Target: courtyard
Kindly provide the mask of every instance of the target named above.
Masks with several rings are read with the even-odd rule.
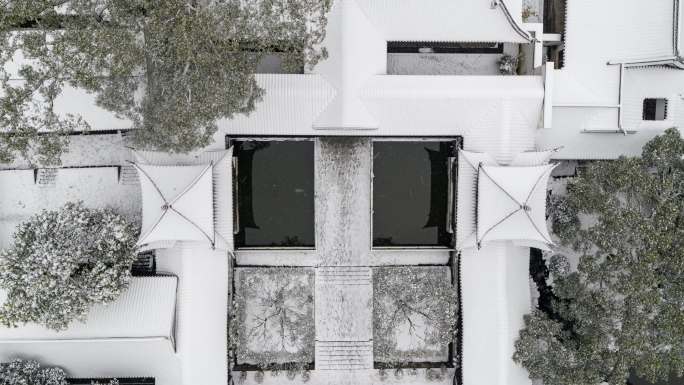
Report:
[[[387,379],[407,383],[432,380],[450,382],[455,372],[457,313],[458,302],[452,277],[453,207],[455,157],[460,138],[411,139],[350,137],[346,138],[229,138],[227,143],[239,146],[235,153],[237,194],[235,229],[239,239],[262,239],[257,242],[237,243],[235,255],[232,337],[240,343],[235,349],[235,377],[250,381],[267,381],[273,372],[285,372],[291,380],[317,379],[323,373],[340,370],[374,381]],[[403,290],[406,296],[394,301],[391,292]],[[271,201],[278,201],[278,208],[269,209]],[[448,308],[449,318],[441,316]]]

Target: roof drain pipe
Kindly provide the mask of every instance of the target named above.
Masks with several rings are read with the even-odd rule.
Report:
[[[684,66],[684,61],[682,60],[680,46],[681,17],[681,7],[680,0],[674,0],[673,21],[674,24],[673,29],[673,36],[674,52],[675,60],[681,65],[677,67]]]
[[[513,17],[510,12],[503,0],[492,0],[491,7],[493,9],[499,7],[503,12],[509,23],[514,30],[519,35],[529,43],[535,43],[539,40],[532,36],[521,27]]]
[[[623,94],[624,72],[624,64],[620,64],[619,73],[619,83],[618,106],[618,128],[626,137],[627,132],[623,125]]]

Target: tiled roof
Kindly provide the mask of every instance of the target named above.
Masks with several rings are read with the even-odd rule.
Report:
[[[116,301],[106,305],[95,305],[89,313],[85,322],[73,322],[66,330],[58,332],[45,328],[39,325],[31,324],[16,328],[0,327],[0,341],[23,341],[78,340],[82,341],[107,339],[162,338],[172,342],[175,313],[177,277],[133,277],[130,286]]]

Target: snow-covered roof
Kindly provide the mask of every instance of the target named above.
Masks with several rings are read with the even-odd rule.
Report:
[[[266,97],[251,116],[220,122],[220,135],[232,134],[271,135],[303,135],[312,136],[323,135],[424,136],[428,135],[465,136],[465,147],[477,151],[487,151],[502,157],[502,161],[509,161],[513,153],[534,148],[534,135],[539,123],[544,94],[542,78],[534,76],[415,76],[371,75],[358,91],[358,100],[372,118],[373,127],[349,129],[343,126],[320,128],[312,124],[321,103],[316,103],[316,109],[307,108],[295,117],[280,107],[290,104],[287,93],[266,89]]]
[[[424,0],[355,0],[375,28],[386,41],[448,41],[471,42],[512,42],[521,43],[529,41],[515,31],[513,23],[522,23],[521,0],[499,1],[499,6],[492,6],[493,2],[488,0],[432,0],[428,2]],[[507,19],[505,7],[507,7],[512,20]]]
[[[36,183],[34,169],[6,170],[0,171],[0,212],[2,216],[0,223],[0,247],[5,248],[12,244],[12,235],[16,230],[16,226],[36,213],[38,209],[57,210],[69,201],[83,201],[86,207],[111,207],[130,220],[138,216],[140,211],[139,190],[138,186],[120,183],[117,167],[94,167],[92,168],[66,168],[56,169],[54,185],[48,188]]]
[[[681,24],[679,0],[639,1],[606,0],[600,2],[574,1],[567,4],[564,64],[563,69],[547,71],[546,77],[553,77],[553,89],[547,103],[553,104],[552,127],[548,130],[539,130],[538,141],[540,148],[564,145],[564,149],[557,154],[557,158],[584,159],[610,159],[623,155],[636,156],[645,142],[668,127],[679,126],[682,114],[681,91],[684,87],[684,71],[671,69],[680,66]],[[668,98],[668,118],[663,122],[642,121],[643,98],[664,97]],[[638,131],[635,137],[625,138],[605,133],[622,131]],[[600,132],[598,134],[584,134],[584,130]]]
[[[231,161],[232,148],[227,151],[208,152],[194,156],[190,156],[145,152],[141,152],[136,155],[137,161],[133,163],[139,174],[143,204],[142,227],[141,234],[138,244],[146,248],[170,247],[176,241],[209,243],[213,248],[232,249],[232,202]]]
[[[541,152],[522,152],[515,155],[507,166],[500,166],[490,154],[482,152],[459,151],[458,162],[458,171],[456,221],[456,249],[461,250],[481,246],[494,241],[511,241],[517,245],[547,249],[552,242],[546,224],[546,189],[551,172],[555,166],[547,164],[551,157],[555,155],[555,149]]]
[[[487,245],[479,250],[472,248],[463,251],[459,259],[460,263],[462,320],[462,365],[463,385],[531,385],[527,371],[512,360],[514,344],[523,325],[523,316],[530,313],[531,309],[529,282],[529,261],[530,249],[526,247],[518,247],[508,243],[495,242]]]
[[[177,278],[172,276],[163,276],[159,277],[133,277],[129,287],[117,300],[107,305],[95,305],[88,314],[85,322],[74,321],[66,330],[57,332],[35,324],[29,324],[15,328],[0,327],[0,343],[14,341],[28,344],[33,342],[38,344],[42,341],[80,341],[84,342],[98,340],[133,339],[165,339],[172,351],[176,301]]]
[[[25,343],[20,341],[3,343],[0,349],[0,362],[7,362],[16,358],[33,359],[38,361],[45,366],[57,366],[65,369],[69,375],[75,378],[92,378],[153,377],[158,385],[186,385],[181,382],[180,365],[178,357],[169,348],[168,341],[163,339],[111,339],[113,340],[74,341],[43,341],[32,343]]]
[[[206,246],[184,244],[172,248],[158,251],[158,259],[173,259],[178,265],[176,269],[179,279],[176,336],[176,348],[180,362],[183,384],[227,384],[227,354],[227,337],[229,278],[229,257],[224,251],[212,250]]]
[[[522,21],[522,0],[435,0],[427,3],[421,0],[340,0],[334,2],[328,20],[324,44],[330,55],[306,75],[257,75],[257,82],[267,91],[264,99],[249,116],[238,115],[230,120],[226,119],[219,122],[222,133],[239,134],[251,134],[268,127],[270,131],[282,134],[313,127],[318,134],[335,134],[327,129],[343,131],[349,136],[359,129],[374,130],[380,126],[377,118],[360,99],[363,86],[372,76],[386,74],[386,42],[392,41],[506,42],[519,43],[529,42],[530,36],[520,28]],[[55,103],[58,114],[82,114],[93,130],[129,128],[132,123],[95,105],[95,96],[67,87]],[[16,75],[16,67],[24,61],[19,57],[7,70]]]
[[[213,214],[212,209],[213,204],[211,164],[199,166],[163,166],[141,165],[135,164],[138,170],[142,190],[143,202],[142,231],[138,244],[143,245],[163,241],[207,241],[214,244]]]
[[[95,99],[95,95],[80,88],[76,88],[67,84],[63,86],[61,93],[55,100],[54,105],[54,110],[57,115],[64,118],[68,116],[80,116],[89,125],[91,130],[105,130],[130,129],[133,123],[129,120],[121,117],[110,111],[97,105]],[[9,80],[9,84],[14,87],[19,87],[25,81],[18,79]],[[37,104],[43,102],[38,93],[34,93],[34,100]],[[45,127],[39,127],[39,131],[45,131]],[[2,96],[2,89],[0,89],[0,96]]]
[[[493,241],[509,240],[520,242],[528,241],[552,244],[546,225],[546,186],[554,165],[520,167],[487,165],[479,164],[478,169],[477,232],[478,245]]]

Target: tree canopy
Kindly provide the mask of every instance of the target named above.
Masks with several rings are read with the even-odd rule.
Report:
[[[388,367],[400,367],[425,358],[434,356],[434,350],[444,349],[456,339],[459,301],[457,290],[452,284],[447,273],[447,268],[433,267],[382,267],[373,270],[373,316],[374,360]],[[397,332],[405,327],[409,336],[415,342],[419,342],[410,350],[403,350],[398,348]]]
[[[621,158],[615,161],[593,162],[569,184],[567,200],[563,204],[562,241],[582,254],[577,270],[571,269],[566,258],[559,255],[552,258],[550,268],[555,298],[550,312],[538,310],[526,318],[525,325],[516,344],[514,359],[525,367],[533,378],[542,379],[546,385],[588,385],[606,382],[611,385],[624,385],[631,369],[639,376],[650,381],[665,380],[671,375],[682,376],[684,368],[684,142],[677,129],[671,129],[646,144],[641,158]]]
[[[66,133],[88,129],[88,123],[79,116],[67,116],[55,110],[55,101],[65,87],[70,86],[95,94],[97,105],[133,122],[135,146],[173,152],[185,152],[207,145],[217,129],[216,120],[252,111],[263,94],[254,76],[257,64],[266,52],[279,52],[288,68],[314,64],[327,54],[321,44],[325,34],[326,16],[332,0],[0,0],[0,161],[9,162],[19,155],[35,163],[56,164],[67,143]],[[16,58],[19,52],[26,58],[15,75],[6,70]]]
[[[236,289],[231,313],[230,334],[230,348],[239,364],[247,363],[258,366],[262,370],[276,370],[286,368],[292,372],[304,370],[314,359],[315,332],[314,321],[314,298],[313,294],[314,278],[312,270],[284,267],[279,268],[257,269],[243,268],[236,277]]]
[[[37,361],[29,361],[17,359],[6,363],[0,363],[0,385],[67,385],[66,375],[65,371],[57,367],[41,367]]]
[[[136,257],[136,246],[137,232],[132,225],[109,209],[87,209],[80,203],[69,203],[59,210],[41,212],[20,225],[14,235],[14,242],[9,248],[0,251],[0,288],[7,291],[7,298],[0,308],[0,323],[12,327],[31,321],[55,330],[63,330],[74,320],[85,318],[92,305],[114,301],[128,285],[131,277],[131,267]]]

